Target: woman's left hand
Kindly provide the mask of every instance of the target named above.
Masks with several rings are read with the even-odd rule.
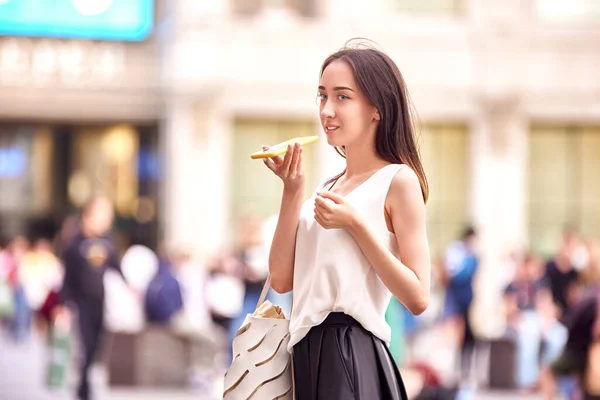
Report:
[[[358,217],[357,213],[355,211],[346,201],[343,197],[335,193],[328,191],[318,192],[315,201],[315,206],[314,211],[315,215],[315,219],[324,229],[333,229],[348,228],[354,225]]]

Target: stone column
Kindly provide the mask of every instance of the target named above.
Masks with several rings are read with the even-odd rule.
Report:
[[[495,0],[491,1],[469,0],[469,20],[476,34],[473,38],[473,67],[472,98],[474,107],[471,119],[471,219],[479,230],[479,243],[482,260],[475,284],[476,293],[473,314],[476,331],[483,335],[499,335],[504,328],[504,319],[499,306],[503,289],[512,272],[508,267],[508,258],[511,252],[522,249],[526,241],[526,202],[527,144],[528,124],[523,103],[522,84],[525,55],[528,50],[528,30],[524,29],[531,20],[531,0]]]
[[[225,235],[228,215],[229,195],[229,180],[231,121],[216,105],[214,100],[198,100],[179,98],[168,103],[165,121],[162,131],[165,151],[165,182],[163,223],[165,244],[169,247],[190,250],[196,259],[202,261],[226,241]]]
[[[526,203],[527,141],[528,124],[519,101],[514,98],[482,100],[472,123],[471,138],[471,201],[472,205],[471,217],[479,231],[479,243],[482,259],[475,286],[476,291],[474,313],[477,329],[482,335],[496,335],[502,332],[504,320],[499,306],[503,288],[512,273],[507,267],[510,254],[523,248],[526,242]]]

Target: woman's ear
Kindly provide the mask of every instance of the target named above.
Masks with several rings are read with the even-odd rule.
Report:
[[[375,108],[374,119],[378,121],[381,119],[379,111],[376,109]]]

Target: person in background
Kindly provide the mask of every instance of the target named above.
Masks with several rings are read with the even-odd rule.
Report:
[[[175,251],[173,259],[175,266],[174,274],[179,284],[182,301],[182,308],[176,315],[172,322],[172,327],[177,333],[191,337],[199,337],[210,340],[212,339],[211,335],[212,325],[206,299],[206,285],[208,277],[208,273],[197,262],[190,251],[183,249],[179,249]]]
[[[567,315],[575,293],[579,276],[579,271],[575,268],[576,254],[574,251],[577,247],[577,238],[574,232],[568,229],[564,232],[557,256],[546,263],[546,279],[549,285],[553,299],[559,310],[559,319],[563,322],[567,319]]]
[[[590,238],[585,243],[587,251],[587,265],[582,270],[579,275],[579,280],[581,288],[585,289],[588,288],[593,288],[600,280],[600,240],[594,238]]]
[[[238,248],[234,254],[238,260],[236,275],[243,283],[244,287],[244,294],[243,303],[241,311],[232,321],[229,331],[229,342],[232,342],[238,330],[242,325],[247,314],[252,314],[255,310],[262,290],[266,280],[268,271],[267,260],[268,254],[266,249],[267,244],[264,241],[262,219],[257,215],[253,214],[249,214],[240,219],[239,228]]]
[[[0,242],[0,327],[8,329],[12,328],[13,318],[15,311],[15,289],[17,285],[17,267],[14,258],[7,247],[3,246]]]
[[[29,337],[31,324],[32,312],[26,294],[24,283],[22,280],[21,271],[23,261],[30,248],[30,242],[25,236],[16,236],[10,243],[8,247],[8,251],[12,259],[13,267],[12,273],[13,275],[11,280],[14,293],[14,313],[9,325],[9,329],[15,342],[25,342]]]
[[[563,318],[568,331],[568,340],[561,355],[542,374],[541,385],[542,393],[549,399],[554,398],[557,391],[568,393],[575,392],[575,396],[581,396],[586,400],[598,399],[597,392],[595,397],[587,392],[589,383],[585,379],[589,369],[597,370],[600,360],[591,353],[592,345],[600,340],[600,277],[598,273],[599,263],[599,254],[598,241],[592,238],[585,242],[572,233],[567,231],[570,235],[571,250],[570,255],[571,263],[578,274],[577,280],[570,284],[568,291],[568,306],[567,311]]]
[[[526,255],[517,269],[515,279],[506,287],[505,296],[506,313],[509,335],[514,337],[517,345],[517,362],[516,381],[518,386],[523,390],[532,391],[536,388],[541,363],[542,367],[547,365],[556,359],[562,350],[567,338],[567,329],[556,320],[557,311],[552,300],[552,295],[543,275],[543,264],[538,258],[532,255]],[[540,361],[540,348],[542,348],[542,357]]]
[[[102,196],[91,200],[84,207],[81,214],[81,222],[79,231],[66,246],[61,258],[65,269],[64,283],[59,296],[61,304],[68,302],[73,304],[77,309],[78,321],[80,337],[83,345],[83,359],[77,394],[79,399],[88,400],[91,395],[89,376],[89,372],[99,349],[104,328],[103,322],[105,292],[104,288],[103,275],[108,268],[116,269],[122,275],[120,268],[120,258],[115,248],[106,236],[112,226],[114,216],[113,207],[110,201]],[[69,314],[68,308],[61,306],[56,309],[57,316],[63,313]]]
[[[444,317],[456,333],[460,349],[460,363],[461,379],[465,380],[470,378],[472,357],[475,344],[475,340],[470,317],[470,310],[473,299],[473,282],[479,262],[476,252],[477,234],[473,227],[466,227],[460,239],[449,244],[444,257],[444,268],[446,287],[446,294],[443,313]]]
[[[31,251],[25,254],[22,259],[19,270],[19,279],[22,284],[28,303],[31,309],[35,313],[34,324],[42,334],[46,333],[49,322],[50,324],[51,310],[56,300],[56,296],[63,279],[63,268],[58,258],[54,255],[52,245],[47,239],[41,238],[36,240]]]
[[[555,400],[558,389],[557,379],[567,377],[575,377],[586,399],[598,398],[587,396],[584,377],[586,370],[589,366],[589,354],[591,346],[594,342],[600,340],[600,284],[587,290],[573,306],[565,321],[568,332],[568,338],[563,350],[557,359],[542,372],[540,382],[540,388],[545,400]]]
[[[231,345],[230,336],[230,332],[235,329],[237,331],[241,326],[234,327],[233,320],[238,317],[242,311],[244,298],[244,284],[240,276],[239,272],[242,268],[238,257],[228,250],[222,249],[213,255],[208,264],[208,269],[209,275],[206,280],[205,291],[206,295],[205,300],[213,322],[226,331],[227,343]],[[231,352],[229,352],[228,358],[232,357]]]

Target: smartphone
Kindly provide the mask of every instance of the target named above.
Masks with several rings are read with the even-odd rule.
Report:
[[[251,158],[254,159],[269,158],[278,156],[286,153],[289,145],[293,145],[297,142],[302,146],[316,142],[320,138],[317,136],[306,136],[302,137],[298,137],[282,142],[270,147],[267,151],[259,151],[251,154]]]

